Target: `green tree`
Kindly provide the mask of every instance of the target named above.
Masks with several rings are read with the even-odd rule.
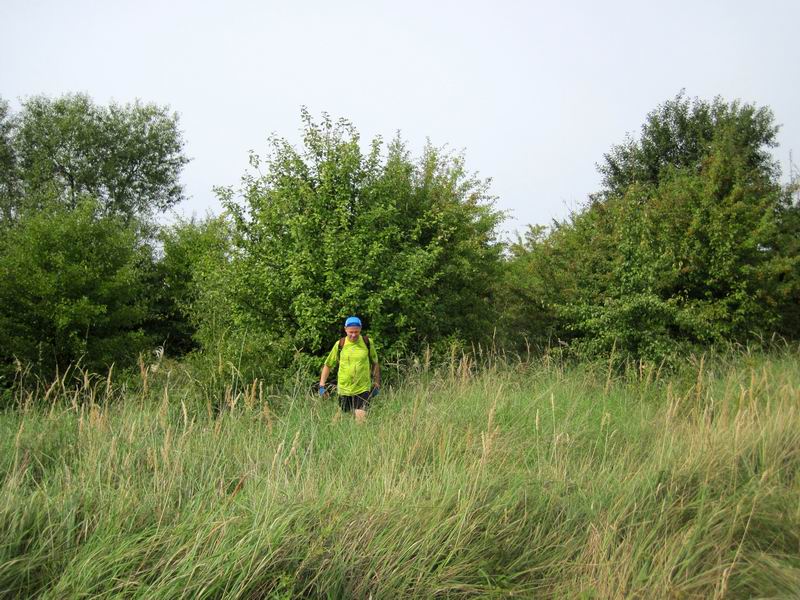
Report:
[[[154,104],[96,105],[87,95],[77,94],[51,99],[40,95],[24,101],[18,114],[10,114],[8,104],[0,99],[0,283],[0,329],[0,368],[8,368],[14,357],[35,365],[42,374],[80,359],[97,369],[114,362],[125,363],[150,340],[167,338],[166,327],[179,323],[160,313],[167,301],[153,249],[154,215],[178,202],[183,197],[178,175],[186,161],[177,116]]]
[[[198,347],[202,340],[211,340],[217,336],[217,329],[198,331],[198,327],[211,328],[219,319],[219,312],[226,309],[221,303],[221,293],[231,251],[231,233],[229,220],[224,215],[202,219],[180,220],[173,225],[162,227],[157,236],[162,253],[147,274],[146,284],[151,295],[151,301],[147,329],[172,354],[182,355]]]
[[[13,118],[11,131],[7,134],[13,154],[11,160],[0,162],[3,172],[0,182],[11,181],[13,192],[4,202],[4,213],[11,216],[27,204],[34,209],[55,196],[68,207],[75,207],[84,195],[96,198],[100,210],[107,214],[121,214],[127,218],[148,216],[171,207],[184,198],[178,176],[188,160],[183,153],[183,140],[178,125],[178,117],[163,107],[144,103],[97,105],[86,95],[74,94],[53,99],[42,96],[33,97],[24,101],[20,113]]]
[[[779,170],[767,150],[774,146],[776,129],[770,110],[736,102],[688,100],[681,95],[650,112],[640,138],[614,147],[600,168],[605,186],[583,210],[555,226],[547,238],[527,242],[512,260],[513,270],[536,274],[527,278],[527,296],[537,295],[547,300],[546,313],[553,318],[558,335],[571,340],[574,348],[592,355],[617,350],[622,355],[656,360],[682,348],[764,337],[776,332],[797,335],[795,306],[798,302],[797,209],[778,180]],[[504,290],[514,290],[514,285],[506,282]]]
[[[733,137],[728,142],[733,143],[741,167],[775,181],[781,169],[769,151],[777,145],[777,128],[772,111],[767,107],[760,107],[735,101],[728,103],[718,96],[709,102],[697,98],[689,99],[682,91],[675,98],[665,102],[648,114],[638,139],[629,137],[621,144],[613,146],[598,166],[603,186],[599,194],[602,198],[624,195],[631,184],[646,184],[657,185],[666,171],[677,168],[699,173],[714,146],[721,143],[720,136]]]
[[[501,246],[496,239],[496,228],[503,214],[493,209],[486,182],[466,172],[463,157],[449,155],[428,144],[420,160],[414,162],[399,137],[389,144],[383,157],[381,139],[373,140],[368,153],[363,155],[355,128],[347,120],[332,121],[326,116],[317,124],[304,109],[303,150],[297,150],[284,139],[272,138],[268,160],[251,157],[253,167],[264,171],[246,175],[240,201],[230,189],[219,191],[234,220],[234,259],[231,265],[230,290],[234,305],[233,318],[237,329],[263,333],[271,356],[282,356],[283,365],[301,355],[320,355],[339,336],[343,319],[349,314],[360,314],[385,353],[416,351],[424,341],[475,340],[490,336],[494,325],[491,282],[499,271]]]
[[[0,97],[0,230],[11,222],[18,195],[17,185],[18,181],[16,158],[13,146],[13,124],[8,103]]]
[[[78,361],[92,369],[101,370],[112,364],[123,365],[131,361],[148,341],[141,325],[147,314],[146,294],[142,284],[142,271],[152,259],[149,247],[139,243],[137,225],[127,223],[120,216],[103,215],[98,202],[84,197],[72,210],[57,202],[23,214],[15,227],[9,229],[0,239],[0,362],[7,371],[15,358],[44,374]]]

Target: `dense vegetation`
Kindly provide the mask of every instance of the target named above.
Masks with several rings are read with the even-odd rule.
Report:
[[[800,358],[796,348],[767,357],[744,353],[728,358],[695,358],[678,371],[634,367],[620,375],[606,365],[568,366],[556,360],[495,361],[490,355],[479,366],[466,355],[433,370],[424,363],[403,372],[402,384],[386,391],[363,427],[343,417],[333,403],[317,400],[302,383],[290,393],[270,395],[262,386],[231,381],[224,410],[215,412],[205,391],[181,365],[163,360],[144,365],[136,379],[88,377],[78,390],[61,384],[16,399],[21,409],[0,417],[0,595],[5,597],[256,598],[440,598],[481,597],[624,598],[797,597],[800,593],[800,412]]]
[[[165,302],[155,241],[157,229],[154,217],[184,198],[178,178],[186,159],[176,116],[152,104],[99,107],[83,94],[53,99],[35,97],[25,101],[19,115],[10,115],[7,103],[0,100],[0,387],[5,387],[22,364],[48,376],[79,361],[93,369],[132,365],[141,351],[148,351],[173,332],[163,330],[168,321],[163,314],[175,301],[170,297]]]
[[[535,227],[507,248],[497,236],[504,215],[494,207],[488,182],[466,171],[464,158],[429,145],[415,160],[399,136],[387,145],[375,138],[365,153],[354,125],[324,116],[318,123],[304,110],[302,148],[276,136],[270,138],[267,156],[252,155],[240,188],[217,188],[226,210],[219,216],[162,227],[155,217],[183,198],[178,176],[186,160],[176,115],[156,105],[98,106],[83,95],[28,99],[16,116],[0,101],[0,374],[7,387],[22,364],[47,377],[79,361],[94,370],[131,367],[141,352],[163,346],[171,357],[194,351],[193,357],[278,384],[300,367],[316,368],[348,314],[360,314],[386,358],[411,355],[430,345],[439,356],[456,349],[490,345],[516,351],[557,346],[574,356],[674,362],[689,352],[780,336],[794,340],[800,331],[800,209],[771,155],[777,129],[771,110],[737,102],[692,100],[681,94],[650,112],[640,134],[611,149],[599,166],[604,185],[581,210],[547,228]]]
[[[261,364],[268,356],[277,370],[295,363],[299,355],[316,356],[330,349],[348,314],[360,314],[385,355],[400,355],[419,350],[423,344],[449,340],[476,340],[492,327],[495,320],[490,294],[493,281],[500,271],[501,246],[495,238],[501,214],[492,209],[486,183],[465,172],[462,158],[450,156],[428,145],[419,161],[413,162],[399,137],[387,145],[385,157],[380,138],[372,141],[368,155],[362,154],[358,135],[351,123],[325,118],[318,124],[304,111],[304,145],[302,153],[282,139],[272,139],[263,175],[246,174],[238,202],[232,189],[220,190],[232,222],[232,258],[222,278],[229,306],[225,308],[226,324],[232,331],[249,332],[251,349]],[[263,161],[252,155],[251,164],[258,170]]]
[[[639,137],[611,149],[600,165],[604,186],[585,208],[547,230],[533,228],[512,249],[506,293],[510,295],[504,314],[510,329],[522,332],[530,339],[555,338],[571,342],[572,350],[590,357],[615,351],[621,356],[659,360],[694,349],[779,335],[795,337],[800,333],[798,315],[800,296],[800,208],[792,195],[793,187],[780,186],[779,169],[768,150],[775,145],[776,126],[770,110],[717,99],[710,103],[678,96],[650,113]]]

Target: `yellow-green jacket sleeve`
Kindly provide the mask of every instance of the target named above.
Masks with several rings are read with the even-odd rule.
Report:
[[[338,340],[334,345],[327,357],[324,363],[327,366],[331,369],[334,369],[338,363],[339,355]]]

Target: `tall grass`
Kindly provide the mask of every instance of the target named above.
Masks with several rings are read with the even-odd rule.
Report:
[[[217,406],[198,396],[197,386],[175,365],[143,366],[138,381],[115,384],[112,377],[87,377],[77,390],[61,382],[18,399],[19,406],[0,416],[0,595],[7,597],[290,598],[580,597],[584,598],[661,597],[800,597],[800,365],[796,351],[770,356],[742,354],[732,360],[696,360],[680,373],[667,375],[652,366],[620,373],[604,366],[490,360],[479,369],[467,356],[434,371],[425,360],[379,398],[363,426],[340,414],[333,404],[308,396],[303,381],[287,394],[273,394],[258,382],[226,387]]]

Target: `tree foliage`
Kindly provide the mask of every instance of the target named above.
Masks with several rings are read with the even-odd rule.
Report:
[[[95,369],[127,364],[144,348],[160,336],[168,319],[159,313],[164,296],[152,243],[153,215],[177,203],[182,197],[179,175],[184,164],[183,141],[177,126],[177,116],[154,104],[140,104],[97,106],[88,96],[77,94],[52,99],[41,96],[25,100],[18,114],[10,114],[8,102],[0,101],[0,369],[8,371],[16,359],[45,375],[76,361]]]
[[[731,158],[735,155],[739,168],[774,181],[779,174],[779,167],[769,150],[777,145],[776,137],[778,130],[772,111],[767,107],[760,107],[735,101],[728,103],[718,96],[710,102],[687,98],[682,91],[673,99],[663,103],[648,114],[638,139],[629,136],[624,143],[613,146],[598,166],[603,186],[600,193],[601,197],[620,196],[633,184],[657,185],[669,170],[682,169],[695,174],[700,173],[713,149],[728,151]],[[727,148],[719,148],[727,143]]]
[[[214,325],[218,321],[218,312],[227,310],[224,304],[222,283],[226,272],[231,249],[230,221],[224,216],[210,217],[200,220],[193,218],[162,227],[158,234],[158,241],[162,251],[160,256],[147,274],[147,285],[150,291],[151,306],[147,327],[171,355],[182,355],[199,347],[202,340],[209,344],[221,333]]]
[[[632,357],[658,359],[682,348],[748,340],[778,332],[797,336],[795,311],[798,299],[797,207],[792,204],[789,192],[778,183],[779,170],[767,150],[774,146],[776,130],[770,110],[736,102],[689,100],[680,95],[649,114],[640,136],[611,149],[600,168],[605,185],[585,209],[556,224],[547,236],[533,234],[518,243],[509,271],[523,283],[507,278],[504,291],[518,315],[509,314],[510,323],[535,323],[525,299],[536,297],[541,305],[536,315],[547,315],[550,335],[571,342],[574,347],[592,355],[615,350]]]
[[[17,196],[17,182],[18,178],[15,152],[13,146],[13,123],[8,103],[0,97],[0,229],[11,221],[14,200]]]
[[[326,115],[318,124],[303,110],[303,147],[299,150],[282,138],[272,138],[268,159],[250,158],[257,172],[245,176],[240,200],[229,188],[220,194],[234,221],[234,252],[229,281],[235,327],[264,335],[273,354],[283,352],[286,359],[297,353],[313,355],[323,352],[339,337],[344,317],[359,313],[384,352],[413,351],[425,341],[472,340],[491,333],[494,320],[490,299],[491,281],[499,269],[501,250],[495,230],[503,215],[493,208],[487,182],[466,172],[463,159],[428,145],[419,161],[413,161],[399,137],[388,145],[384,157],[380,138],[373,141],[367,153],[362,153],[358,131],[346,120],[333,121]]]
[[[99,202],[84,197],[71,209],[57,202],[23,214],[16,225],[0,237],[0,365],[7,371],[15,360],[48,374],[77,362],[96,370],[104,370],[113,363],[128,364],[147,343],[146,335],[141,326],[146,317],[148,308],[142,273],[151,259],[149,247],[139,244],[136,224],[128,224],[119,216],[102,214]]]
[[[184,197],[178,176],[188,160],[183,153],[183,142],[176,115],[157,105],[145,103],[97,105],[86,95],[74,94],[53,99],[39,95],[25,100],[18,115],[3,118],[8,104],[0,104],[0,189],[3,219],[11,218],[26,206],[34,209],[55,197],[73,209],[84,195],[94,197],[103,214],[120,214],[127,218],[148,216],[173,206]]]
[[[379,137],[363,148],[356,128],[346,120],[314,119],[304,109],[301,147],[275,135],[264,158],[253,154],[240,189],[218,189],[226,211],[220,217],[179,222],[154,237],[153,216],[183,198],[178,176],[186,161],[176,116],[151,104],[97,106],[85,95],[29,98],[15,116],[0,99],[0,368],[7,370],[17,358],[45,372],[78,360],[96,369],[127,362],[148,345],[163,343],[175,354],[201,347],[221,380],[236,369],[277,376],[287,365],[312,364],[338,339],[345,316],[358,313],[384,355],[413,353],[427,343],[442,347],[489,340],[498,326],[506,344],[566,345],[582,355],[608,354],[657,360],[683,350],[755,339],[777,333],[790,337],[800,336],[800,209],[771,155],[778,131],[771,110],[744,103],[690,99],[681,94],[650,112],[639,135],[611,148],[599,166],[604,183],[583,209],[548,227],[533,227],[504,254],[496,232],[503,218],[489,193],[489,183],[466,170],[464,157],[427,144],[419,158],[413,158],[400,136],[385,145]]]

